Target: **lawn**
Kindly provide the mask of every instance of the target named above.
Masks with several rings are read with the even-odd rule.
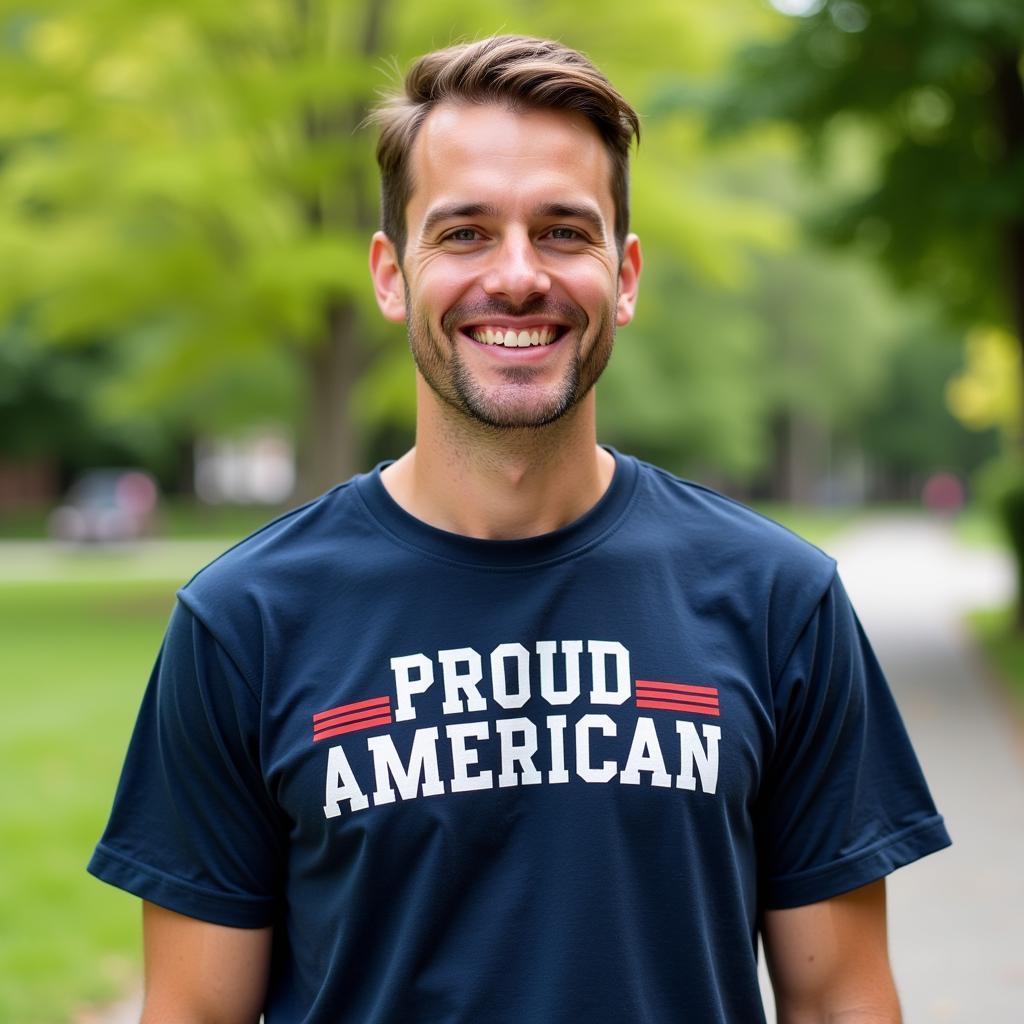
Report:
[[[755,507],[762,514],[786,527],[804,539],[816,545],[825,547],[841,533],[871,512],[859,507],[818,507],[791,505],[776,503],[758,503]]]
[[[173,599],[173,590],[192,566],[179,562],[170,579],[88,580],[0,583],[0,692],[5,713],[0,717],[0,844],[0,1021],[22,1024],[62,1024],[73,1018],[74,1008],[114,998],[137,975],[139,952],[139,901],[87,876],[84,868],[106,819],[142,689],[146,682]]]
[[[1024,712],[1024,633],[1010,628],[1013,612],[1012,607],[979,610],[970,615],[969,624],[988,662],[1005,682],[1017,700],[1019,708]]]
[[[284,509],[270,506],[236,505],[207,505],[195,500],[171,497],[161,501],[157,526],[158,536],[179,539],[222,537],[229,538],[244,536],[281,513]],[[0,515],[0,538],[15,540],[45,539],[48,535],[48,508],[36,508],[18,512],[6,512]]]

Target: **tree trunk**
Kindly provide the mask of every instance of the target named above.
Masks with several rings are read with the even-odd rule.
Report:
[[[995,60],[995,86],[1005,149],[1005,162],[1011,168],[1019,168],[1024,158],[1024,87],[1019,68],[1019,52],[1007,51]],[[1021,467],[1020,482],[1005,495],[1001,510],[1016,560],[1018,572],[1018,596],[1015,620],[1018,632],[1024,632],[1024,437],[1018,432],[1016,456]],[[1014,330],[1019,343],[1024,349],[1024,214],[1018,211],[1007,226],[1005,238],[1007,269],[1007,284]],[[1024,397],[1024,358],[1021,359],[1022,375],[1019,384]]]
[[[305,353],[308,403],[306,411],[303,442],[300,449],[299,496],[306,501],[349,477],[359,469],[359,445],[351,414],[351,401],[359,365],[356,313],[351,304],[332,303],[324,312],[324,335],[321,341]]]
[[[1005,151],[1005,162],[1011,168],[1019,168],[1024,158],[1024,85],[1018,65],[1019,53],[1009,51],[997,59],[995,66],[995,79]],[[1020,343],[1024,346],[1024,214],[1018,211],[1013,221],[1007,226],[1006,245],[1009,296],[1016,335]],[[1021,388],[1024,392],[1024,360],[1022,360]]]
[[[773,431],[774,450],[772,492],[776,500],[798,505],[812,505],[817,503],[826,440],[821,425],[792,408],[780,412],[775,421]]]
[[[360,468],[360,447],[352,414],[352,398],[357,381],[366,368],[366,354],[360,347],[358,317],[351,300],[330,300],[323,311],[321,335],[304,354],[307,383],[307,407],[299,454],[299,496],[307,500],[348,478]],[[337,178],[324,182],[304,199],[307,224],[313,233],[329,232],[340,224],[352,224],[369,237],[375,214],[363,197],[366,191],[362,168],[356,165],[341,181]],[[303,130],[309,145],[314,151],[328,139],[348,140],[367,115],[366,104],[359,100],[346,109],[312,104],[304,111]],[[365,58],[378,52],[387,0],[366,0],[364,24],[357,48]],[[308,29],[299,36],[306,41],[310,20],[309,0],[295,0],[298,23]]]

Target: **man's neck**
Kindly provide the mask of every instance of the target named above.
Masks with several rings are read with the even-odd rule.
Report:
[[[520,539],[554,531],[586,513],[607,490],[615,470],[614,458],[596,443],[594,392],[561,419],[540,429],[500,430],[473,423],[453,411],[422,400],[417,415],[417,445],[381,473],[384,486],[399,505],[415,517],[435,527],[465,536],[497,540]]]

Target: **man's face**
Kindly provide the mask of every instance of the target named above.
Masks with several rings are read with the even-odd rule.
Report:
[[[376,235],[370,258],[381,309],[390,320],[405,319],[417,368],[437,397],[466,416],[495,427],[537,427],[553,421],[582,401],[603,370],[611,353],[614,328],[631,320],[641,257],[635,237],[627,239],[621,266],[615,244],[609,158],[595,129],[580,115],[544,110],[513,112],[503,106],[448,103],[437,107],[424,122],[411,153],[412,195],[406,211],[408,241],[400,273],[389,240]]]

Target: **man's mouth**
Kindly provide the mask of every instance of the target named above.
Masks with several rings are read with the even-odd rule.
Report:
[[[556,325],[546,325],[519,330],[498,326],[485,326],[465,328],[465,333],[479,343],[510,348],[543,347],[550,344],[562,336],[568,328]]]

